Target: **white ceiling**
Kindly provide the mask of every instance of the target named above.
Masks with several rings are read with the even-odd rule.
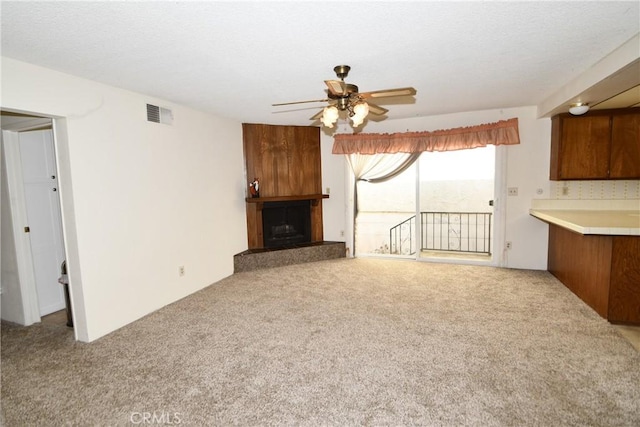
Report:
[[[377,102],[389,109],[388,120],[411,117],[538,104],[640,32],[640,1],[625,2],[599,1],[477,2],[363,2],[357,1],[213,2],[19,2],[1,1],[2,55],[174,102],[243,122],[297,125],[306,125],[323,104],[314,103],[272,108],[271,103],[320,99],[326,97],[324,80],[335,79],[333,66],[346,63],[353,68],[346,80],[364,91],[410,86],[417,88],[415,103]]]

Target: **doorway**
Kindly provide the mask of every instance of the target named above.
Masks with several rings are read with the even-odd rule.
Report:
[[[3,160],[7,179],[3,184],[3,203],[8,203],[11,207],[2,211],[2,221],[11,224],[12,239],[3,239],[3,305],[2,315],[4,319],[27,325],[40,321],[41,317],[65,308],[64,288],[57,282],[61,274],[60,267],[65,258],[58,184],[58,176],[55,157],[52,119],[2,112],[2,128]],[[5,310],[5,305],[21,305],[23,313],[17,313],[13,310]],[[9,231],[4,227],[3,234]]]
[[[440,152],[426,152],[420,156],[418,168],[419,202],[417,216],[419,249],[418,258],[461,259],[480,261],[490,261],[493,251],[494,217],[493,212],[495,180],[495,145],[464,150]]]
[[[388,181],[377,183],[361,181],[357,183],[358,212],[355,223],[356,256],[373,256],[396,257],[422,260],[476,264],[497,264],[500,260],[493,255],[500,252],[498,241],[502,229],[501,200],[496,194],[501,194],[503,158],[500,148],[491,145],[481,148],[444,152],[424,152],[411,167]]]

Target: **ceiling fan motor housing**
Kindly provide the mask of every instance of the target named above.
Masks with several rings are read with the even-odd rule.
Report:
[[[339,109],[339,110],[343,111],[347,109],[349,105],[349,98],[348,96],[344,96],[340,98],[339,99],[337,105]]]
[[[358,86],[351,84],[345,84],[346,90],[344,94],[340,95],[334,94],[328,91],[328,97],[331,99],[337,100],[337,106],[342,112],[348,108],[350,99],[354,94],[358,94]]]

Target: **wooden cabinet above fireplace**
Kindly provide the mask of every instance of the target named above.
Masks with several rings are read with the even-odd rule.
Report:
[[[248,244],[249,249],[264,248],[263,234],[262,211],[265,203],[291,201],[310,200],[311,232],[311,242],[323,241],[322,200],[330,196],[322,194],[320,136],[319,127],[295,126],[281,126],[258,124],[243,124],[243,143],[247,183],[247,190],[250,181],[258,177],[260,184],[260,197],[256,198],[246,197]]]

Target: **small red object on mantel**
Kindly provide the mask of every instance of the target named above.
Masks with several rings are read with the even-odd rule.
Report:
[[[259,198],[259,179],[254,177],[254,181],[249,184],[249,188],[250,192],[252,198]]]

